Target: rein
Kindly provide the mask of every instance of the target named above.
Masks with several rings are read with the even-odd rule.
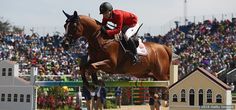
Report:
[[[92,48],[93,49],[96,51],[100,51],[99,50],[100,47],[102,50],[102,47],[98,40],[99,36],[101,35],[101,31],[99,30],[95,32],[92,36],[92,38],[95,38],[94,42],[95,41],[96,42],[97,41],[99,48]],[[88,42],[87,40],[86,44]],[[91,45],[91,44],[90,43],[90,45]]]
[[[107,54],[106,50],[104,46],[107,44],[108,44],[113,41],[115,40],[113,39],[109,40],[105,40],[101,37],[103,37],[100,30],[96,31],[93,35],[92,34],[93,38],[95,38],[95,42],[99,43],[98,44],[98,47],[96,48],[92,48],[93,50],[98,51],[102,50],[105,54]]]

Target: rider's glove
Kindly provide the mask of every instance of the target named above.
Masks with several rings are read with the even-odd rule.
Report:
[[[115,40],[118,41],[120,40],[120,36],[119,35],[121,34],[115,34],[114,37]]]
[[[103,25],[101,28],[101,33],[107,35],[106,29]]]

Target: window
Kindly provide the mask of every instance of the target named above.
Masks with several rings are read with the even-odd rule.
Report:
[[[5,94],[1,94],[1,101],[4,102],[5,100]]]
[[[207,103],[212,103],[212,93],[211,89],[208,89],[207,92]]]
[[[178,100],[177,99],[177,95],[175,93],[173,96],[173,102],[177,102]]]
[[[26,98],[26,102],[30,102],[30,95],[28,94]]]
[[[185,95],[185,90],[183,88],[181,91],[181,102],[185,102],[186,101],[185,99],[186,93]]]
[[[20,94],[20,102],[24,102],[24,95],[22,94]]]
[[[199,98],[198,97],[199,106],[202,106],[203,104],[203,100],[204,102],[203,97],[203,89],[200,89],[199,92],[198,96]]]
[[[222,97],[219,93],[216,97],[216,103],[222,103]]]
[[[13,98],[14,102],[17,102],[18,96],[17,94],[14,94],[14,100]]]
[[[195,94],[194,89],[190,89],[189,94],[189,104],[190,106],[194,106],[196,104],[194,102],[195,98]]]
[[[8,68],[8,76],[12,76],[12,68]]]
[[[203,94],[203,89],[200,89],[199,92],[199,94]]]
[[[6,68],[2,68],[2,76],[6,76]]]
[[[8,94],[8,96],[7,101],[10,102],[11,102],[11,94]]]

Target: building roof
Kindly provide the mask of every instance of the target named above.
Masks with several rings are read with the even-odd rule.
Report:
[[[27,81],[22,78],[16,77],[14,77],[15,83],[15,85],[30,85],[30,81]]]
[[[191,74],[196,73],[194,72],[198,70],[199,72],[200,70],[200,74],[201,73],[217,84],[226,90],[231,90],[230,86],[229,86],[216,77],[206,70],[200,67],[199,67],[194,70],[192,72],[181,79],[179,80],[175,83],[169,86],[169,89],[176,85],[177,84],[182,81],[186,78],[188,78]]]
[[[14,65],[12,64],[18,64],[14,61],[7,60],[4,60],[0,61],[0,63],[6,63]]]

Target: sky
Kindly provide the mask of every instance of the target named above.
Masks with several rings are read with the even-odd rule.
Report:
[[[199,21],[214,17],[218,17],[220,19],[224,19],[228,17],[236,17],[236,0],[187,0],[186,8],[184,4],[184,0],[105,0],[112,4],[114,9],[119,9],[131,12],[136,14],[139,19],[139,23],[143,23],[143,26],[140,30],[139,34],[142,35],[147,32],[153,35],[163,34],[176,24],[173,22],[177,20],[179,21],[183,20],[184,16],[184,9],[187,8],[186,15],[191,22],[199,20]],[[9,21],[13,25],[21,27],[25,29],[26,34],[31,34],[30,29],[35,29],[33,30],[41,35],[51,34],[57,31],[63,34],[64,32],[64,25],[66,18],[62,12],[64,9],[67,13],[72,14],[75,10],[81,15],[90,15],[91,17],[100,21],[102,20],[102,15],[99,14],[99,7],[102,2],[106,2],[103,0],[0,0],[0,20]]]

